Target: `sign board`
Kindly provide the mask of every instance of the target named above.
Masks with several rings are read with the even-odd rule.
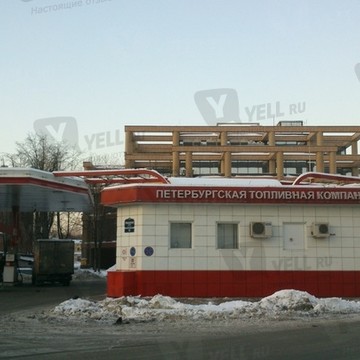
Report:
[[[124,232],[127,233],[133,233],[135,230],[135,220],[131,218],[127,218],[126,220],[125,218],[124,225]]]

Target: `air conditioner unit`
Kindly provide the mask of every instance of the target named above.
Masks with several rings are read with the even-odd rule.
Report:
[[[267,238],[272,236],[272,224],[269,222],[251,222],[250,225],[250,236],[254,238]]]
[[[329,230],[329,224],[327,223],[314,223],[312,224],[311,235],[315,238],[324,238],[329,237],[330,233]]]

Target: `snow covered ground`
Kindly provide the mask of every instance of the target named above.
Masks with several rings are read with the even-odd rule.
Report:
[[[304,291],[288,289],[276,292],[269,296],[257,301],[222,299],[183,299],[179,300],[159,294],[153,297],[128,296],[115,299],[109,298],[99,301],[93,301],[81,298],[69,299],[49,310],[48,314],[51,318],[68,319],[83,321],[95,320],[102,322],[139,322],[175,320],[195,320],[199,321],[259,318],[275,319],[304,318],[324,317],[328,318],[339,315],[353,315],[360,314],[360,301],[337,298],[318,298]],[[84,280],[99,277],[106,277],[106,271],[96,273],[90,270],[78,270],[74,273],[74,280]]]
[[[25,279],[29,286],[4,288],[1,300],[3,311],[0,321],[1,350],[0,358],[35,359],[60,359],[101,358],[101,352],[108,358],[142,358],[163,359],[174,358],[195,359],[278,359],[301,358],[297,354],[306,354],[307,358],[336,358],[357,359],[360,349],[357,338],[360,316],[360,301],[337,298],[318,298],[306,292],[292,289],[283,290],[261,299],[229,299],[172,298],[160,294],[152,297],[130,296],[114,299],[105,296],[106,271],[97,272],[76,268],[70,287],[58,286],[31,287],[31,276]],[[88,291],[95,286],[96,291]],[[16,302],[16,297],[22,301]]]
[[[360,301],[337,298],[318,298],[306,292],[292,289],[282,290],[262,299],[196,298],[173,298],[159,294],[152,297],[128,296],[115,299],[106,297],[105,293],[80,291],[99,283],[105,290],[106,271],[97,272],[76,268],[70,287],[54,286],[54,293],[61,294],[57,299],[68,299],[60,303],[42,301],[42,297],[53,292],[52,287],[37,288],[33,297],[30,287],[24,287],[24,293],[32,296],[33,305],[28,308],[17,307],[2,316],[0,320],[0,335],[9,340],[1,345],[0,358],[23,358],[31,353],[36,359],[38,354],[48,354],[50,358],[64,358],[64,349],[75,358],[84,358],[83,354],[88,354],[89,349],[122,351],[127,356],[135,350],[144,351],[145,356],[140,358],[147,358],[150,350],[155,354],[160,354],[160,358],[172,358],[167,354],[175,354],[181,349],[184,359],[202,358],[227,359],[291,358],[288,354],[301,352],[302,346],[298,342],[299,336],[304,344],[304,352],[312,358],[326,350],[329,358],[335,358],[331,352],[354,356],[341,358],[358,358],[359,348],[356,335],[360,318]],[[11,309],[11,295],[17,291],[5,291],[8,301],[8,308]],[[321,350],[312,344],[313,335],[319,341]],[[224,351],[217,349],[222,340],[226,338]],[[280,334],[277,340],[268,340],[269,334]],[[97,294],[80,297],[76,293]],[[38,306],[34,299],[40,300]],[[25,281],[31,283],[31,277]],[[100,277],[101,281],[92,281]],[[60,357],[52,357],[56,353]]]

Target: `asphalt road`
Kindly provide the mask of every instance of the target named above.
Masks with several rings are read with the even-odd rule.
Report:
[[[134,323],[119,325],[90,322],[76,322],[44,319],[35,315],[68,299],[76,296],[100,301],[106,297],[106,284],[104,279],[94,281],[73,281],[69,287],[59,286],[33,287],[29,285],[14,287],[0,288],[0,359],[108,359],[210,359],[292,359],[360,359],[360,317],[338,317],[334,319],[291,319],[284,321],[261,321],[234,321],[230,323],[220,323],[215,320],[206,323],[188,322],[165,322]]]
[[[39,286],[32,286],[30,281],[28,281],[22,285],[12,286],[8,285],[0,286],[0,315],[6,314],[20,310],[26,310],[56,305],[64,301],[74,297],[79,297],[90,298],[96,300],[104,299],[106,296],[106,280],[102,279],[97,280],[91,280],[83,281],[73,280],[69,286],[64,286],[60,284]]]

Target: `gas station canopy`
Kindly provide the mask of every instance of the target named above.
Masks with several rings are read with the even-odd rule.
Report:
[[[87,183],[82,179],[78,177],[56,177],[53,173],[29,168],[0,168],[0,211],[13,211],[15,207],[19,212],[24,212],[43,211],[47,212],[52,211],[65,211],[88,212],[92,210],[92,198]]]

